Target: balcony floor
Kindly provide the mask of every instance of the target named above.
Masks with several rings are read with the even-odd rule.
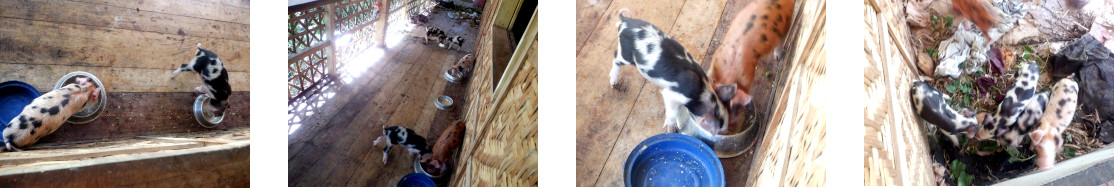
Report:
[[[381,56],[368,62],[367,69],[347,83],[339,81],[326,85],[319,93],[292,107],[289,121],[291,125],[288,140],[288,186],[394,186],[403,175],[414,172],[412,165],[414,160],[403,148],[397,147],[389,151],[389,161],[384,165],[382,161],[382,146],[373,145],[374,140],[383,135],[381,125],[405,126],[425,136],[431,145],[452,120],[463,116],[468,101],[463,101],[467,82],[449,83],[442,77],[443,73],[467,53],[439,48],[435,44],[423,45],[419,39],[410,37],[390,36],[406,34],[390,32],[387,38],[400,37],[398,45],[389,45],[388,49],[370,49],[364,55]],[[450,22],[443,14],[430,23],[448,29],[450,33],[476,36],[477,28]],[[456,107],[448,111],[438,110],[431,101],[441,95],[447,95],[453,98]],[[467,41],[464,50],[471,50],[476,41]]]

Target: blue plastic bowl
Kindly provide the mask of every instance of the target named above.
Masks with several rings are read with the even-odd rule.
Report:
[[[711,148],[695,138],[686,135],[675,133],[665,133],[648,138],[635,147],[626,160],[624,174],[625,186],[632,187],[720,187],[725,186],[724,173],[723,168],[719,159]]]
[[[26,106],[30,104],[33,100],[42,94],[32,86],[23,82],[13,80],[0,83],[0,125],[6,125],[14,118],[19,115]]]
[[[418,173],[411,173],[406,175],[400,180],[397,186],[400,187],[436,187],[436,186],[432,179],[426,175]]]

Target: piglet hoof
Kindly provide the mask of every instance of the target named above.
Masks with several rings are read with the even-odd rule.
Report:
[[[626,88],[624,87],[623,86],[624,83],[620,81],[610,84],[611,88],[621,91],[626,91]]]

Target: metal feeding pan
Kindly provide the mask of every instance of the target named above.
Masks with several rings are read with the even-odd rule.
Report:
[[[454,75],[449,72],[451,72],[451,68],[450,70],[446,70],[446,71],[443,76],[445,79],[451,83],[456,83],[463,78]]]
[[[441,177],[444,174],[435,176],[425,171],[421,164],[421,158],[419,158],[414,160],[414,165],[415,173],[417,173],[425,175],[433,179],[437,179]]]
[[[745,151],[751,148],[756,140],[755,136],[758,131],[757,125],[752,125],[741,132],[731,135],[720,135],[714,134],[702,128],[697,122],[694,116],[684,106],[680,106],[677,111],[677,128],[679,133],[693,137],[703,142],[713,149],[719,158],[729,158],[739,156]]]
[[[223,120],[224,114],[215,114],[211,108],[210,102],[210,98],[206,94],[202,94],[197,97],[194,104],[193,111],[196,119],[203,127],[208,128],[213,128]]]
[[[91,73],[79,71],[72,72],[65,75],[55,84],[54,89],[58,89],[72,83],[76,83],[76,79],[80,77],[90,78],[94,84],[98,87],[98,92],[99,98],[95,103],[91,100],[87,101],[83,108],[79,110],[66,121],[72,124],[83,124],[91,122],[99,117],[103,112],[106,107],[106,102],[108,101],[105,87],[99,79]]]
[[[624,164],[624,182],[627,187],[720,187],[725,186],[724,170],[720,161],[712,150],[705,144],[693,137],[676,133],[665,133],[650,137],[638,144],[629,155]]]
[[[437,97],[434,102],[435,106],[439,109],[444,110],[448,110],[453,108],[453,99],[445,95],[441,96]]]

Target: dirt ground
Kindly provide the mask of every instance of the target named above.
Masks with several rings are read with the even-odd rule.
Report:
[[[1054,82],[1048,72],[1050,68],[1047,59],[1062,46],[1082,36],[1086,30],[1079,31],[1077,27],[1066,27],[1058,30],[1044,31],[1045,35],[1038,38],[1031,38],[1016,43],[1000,40],[992,44],[992,48],[989,53],[999,52],[1005,71],[999,72],[993,71],[992,62],[985,63],[979,73],[963,75],[958,79],[934,76],[933,72],[939,59],[935,56],[934,52],[940,43],[953,35],[958,24],[967,20],[961,16],[929,10],[931,21],[927,27],[910,26],[912,35],[912,46],[916,49],[921,76],[928,79],[938,89],[953,97],[950,103],[954,109],[968,108],[979,112],[994,113],[1005,94],[1014,81],[1014,74],[1018,64],[1031,61],[1037,63],[1041,70],[1038,91],[1051,87]],[[935,162],[948,167],[955,161],[966,163],[966,173],[973,175],[972,185],[989,185],[1023,175],[1036,170],[1032,159],[1010,161],[1013,156],[1005,150],[1010,146],[994,146],[985,150],[990,151],[989,155],[980,156],[970,149],[984,147],[977,142],[969,142],[961,148],[955,147],[937,134],[932,139],[938,140],[932,146]],[[1058,162],[1099,149],[1106,145],[1099,137],[1101,130],[1111,129],[1111,123],[1103,123],[1094,112],[1087,112],[1078,108],[1072,124],[1064,134],[1065,139],[1064,150],[1057,157]],[[1063,19],[1062,24],[1081,25],[1090,25],[1088,18],[1073,16],[1042,18],[1036,17],[1047,12],[1056,12],[1058,7],[1042,4],[1030,3],[1030,12],[1018,22],[1040,22],[1044,19]],[[1027,138],[1017,150],[1021,159],[1035,155],[1028,148],[1029,142]],[[1031,32],[1032,28],[1019,25],[1009,32]],[[947,185],[956,185],[957,181],[953,178],[947,178]]]

